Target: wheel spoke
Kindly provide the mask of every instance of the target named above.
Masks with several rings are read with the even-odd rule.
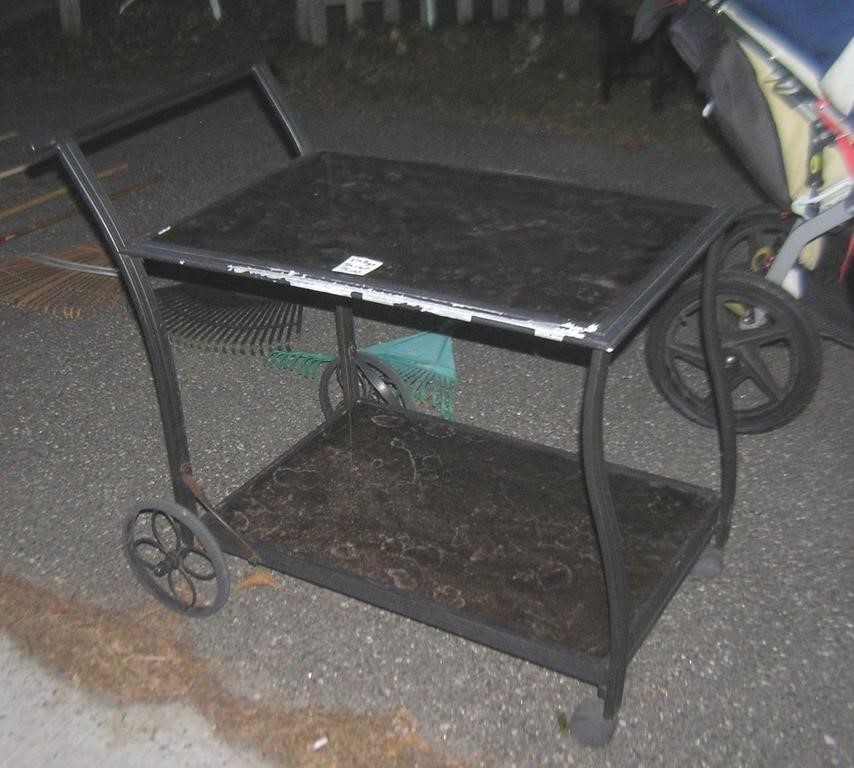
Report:
[[[169,572],[167,576],[167,580],[170,591],[178,603],[187,608],[191,608],[196,605],[197,597],[197,591],[190,577],[180,569],[176,569]]]
[[[138,539],[133,542],[132,549],[135,556],[140,563],[149,570],[154,570],[163,560],[165,553],[160,545],[156,540],[147,537]],[[150,548],[152,557],[146,556],[144,548]],[[152,562],[155,557],[158,562]]]
[[[675,342],[668,342],[666,346],[666,352],[670,361],[678,359],[690,364],[700,369],[705,369],[705,358],[703,352],[698,346]]]
[[[713,395],[711,393],[701,396],[695,395],[694,400],[700,412],[708,415],[713,416],[715,407]]]
[[[746,381],[750,378],[747,371],[746,372],[743,366],[738,366],[738,369],[730,372],[727,379],[730,392],[734,392]]]
[[[202,581],[209,581],[215,579],[216,575],[213,563],[204,551],[194,548],[185,551],[181,558],[181,569],[185,574],[194,579]]]
[[[754,328],[741,328],[726,339],[727,343],[734,346],[748,345],[753,346],[766,345],[776,343],[782,341],[787,341],[788,336],[785,328],[779,327],[773,323],[768,324]]]
[[[751,345],[746,345],[739,350],[739,356],[746,374],[746,378],[753,382],[773,403],[781,403],[786,395],[786,389],[780,387],[764,360],[758,347]]]
[[[155,512],[152,514],[151,523],[151,528],[153,536],[164,553],[176,550],[180,541],[180,533],[171,517],[161,512]],[[167,544],[164,540],[164,535],[170,531],[174,538],[173,543]],[[164,521],[168,524],[168,528],[163,531],[159,530],[158,521]]]
[[[374,401],[394,406],[399,401],[397,389],[385,376],[384,372],[379,369],[369,360],[357,355],[354,359],[358,372],[363,395]]]

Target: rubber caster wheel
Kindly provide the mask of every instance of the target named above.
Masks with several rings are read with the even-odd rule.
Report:
[[[608,721],[603,715],[604,705],[600,698],[584,700],[575,710],[570,719],[570,731],[575,739],[585,746],[597,748],[606,745],[611,739],[617,727],[618,720],[616,716]]]
[[[717,316],[725,362],[725,374],[732,397],[736,426],[738,433],[762,433],[781,427],[796,418],[811,401],[821,377],[821,348],[818,334],[789,294],[758,275],[724,272],[720,277],[717,292]],[[678,412],[702,426],[715,427],[715,410],[708,380],[700,334],[700,290],[698,281],[692,279],[676,292],[652,318],[646,341],[646,363],[651,377],[658,390]]]
[[[394,368],[376,357],[358,351],[352,358],[356,369],[356,398],[382,404],[393,408],[411,410],[415,409],[415,401],[404,381]],[[319,381],[319,395],[321,408],[326,419],[330,420],[343,410],[343,387],[341,382],[339,361],[336,356],[324,369]]]
[[[702,580],[712,580],[718,578],[721,574],[723,570],[724,558],[724,551],[713,545],[709,545],[700,556],[691,571],[691,575]]]
[[[146,499],[132,506],[125,518],[123,530],[123,547],[131,569],[148,592],[167,607],[181,614],[202,617],[211,615],[220,609],[228,598],[230,584],[228,572],[222,550],[213,535],[197,516],[175,502],[159,499]]]

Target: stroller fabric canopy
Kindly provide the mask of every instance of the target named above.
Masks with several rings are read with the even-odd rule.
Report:
[[[849,0],[728,0],[720,9],[797,77],[817,96],[826,97],[840,113],[850,116],[854,110],[854,3]]]

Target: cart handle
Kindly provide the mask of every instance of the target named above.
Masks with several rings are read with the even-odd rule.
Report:
[[[223,87],[248,76],[253,75],[279,118],[286,126],[298,154],[303,155],[309,151],[308,145],[297,127],[293,116],[294,112],[283,95],[265,57],[251,61],[245,61],[202,73],[184,80],[179,84],[154,94],[122,104],[78,125],[69,131],[63,131],[38,138],[29,142],[26,148],[29,153],[36,154],[54,151],[60,143],[70,138],[79,144],[135,123]]]

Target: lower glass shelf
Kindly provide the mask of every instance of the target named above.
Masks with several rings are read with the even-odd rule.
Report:
[[[577,656],[605,658],[609,645],[607,596],[601,559],[580,463],[575,455],[417,413],[394,411],[362,402],[332,422],[322,426],[224,500],[216,512],[254,547],[265,565],[357,597],[581,678]],[[717,496],[709,490],[609,464],[611,488],[619,521],[631,603],[652,618],[659,613],[649,600],[665,601],[688,566],[679,567],[702,549],[713,527]],[[603,665],[595,666],[585,677],[595,682]],[[229,537],[219,530],[227,550]]]

